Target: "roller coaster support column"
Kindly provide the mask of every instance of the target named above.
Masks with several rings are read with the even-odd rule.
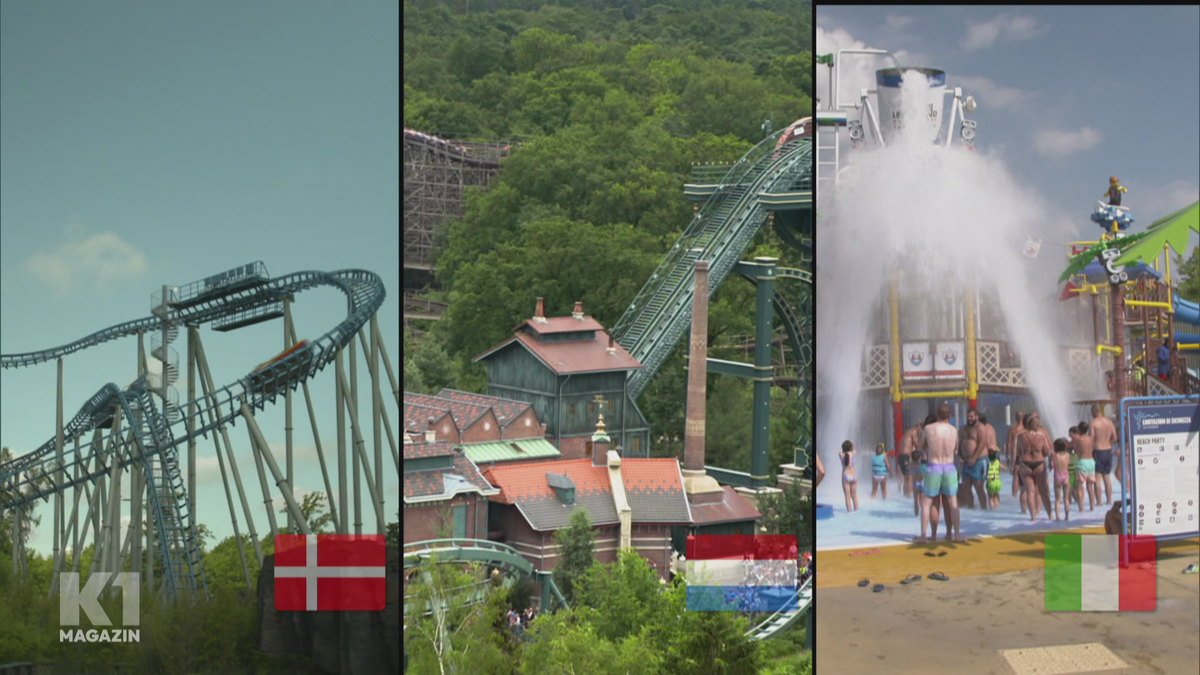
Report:
[[[1113,385],[1113,395],[1118,401],[1126,397],[1125,361],[1124,351],[1125,341],[1125,327],[1124,323],[1125,309],[1124,288],[1122,283],[1116,283],[1111,286],[1113,329],[1113,334],[1112,338],[1116,346],[1121,349],[1114,354]]]
[[[349,405],[352,401],[348,396],[346,401],[350,417],[353,450],[356,459],[355,463],[365,475],[368,492],[375,508],[377,523],[376,534],[383,535],[386,531],[386,523],[383,517],[382,504],[382,494],[377,492],[375,488],[376,482],[371,471],[370,464],[365,453],[365,445],[356,408]],[[356,526],[356,534],[361,534],[361,521]],[[348,388],[343,378],[343,389]],[[356,510],[360,507],[356,498]],[[377,467],[378,471],[382,471],[382,467]]]
[[[286,503],[289,511],[295,519],[300,533],[307,535],[313,534],[293,496],[291,486],[281,473],[278,466],[273,457],[248,405],[242,400],[240,412],[242,417],[246,420],[253,444],[266,462]],[[273,533],[279,533],[273,521],[272,526]],[[270,505],[267,509],[270,513]]]
[[[285,451],[286,479],[289,485],[294,485],[293,460],[293,433],[292,390],[289,386],[285,393]],[[284,352],[292,346],[291,337],[293,322],[290,308],[292,300],[285,298],[283,302],[284,320],[283,324],[284,336]],[[286,524],[289,532],[293,532],[294,525],[290,512],[287,515]]]
[[[303,381],[301,386],[304,392],[306,405],[314,440],[316,451],[320,466],[326,493],[327,502],[335,529],[339,529],[340,523],[338,506],[333,497],[333,492],[328,470],[326,465],[324,452],[314,413],[311,396],[307,381]],[[293,326],[289,334],[294,345],[297,340]]]
[[[974,293],[973,289],[968,288],[965,294],[965,324],[967,392],[969,410],[975,410],[977,406],[978,383],[977,376],[976,347]]]
[[[751,488],[767,487],[768,473],[770,417],[770,389],[773,381],[771,347],[773,332],[774,308],[773,304],[776,258],[768,257],[756,257],[757,270],[757,296],[755,320],[755,356],[752,425]]]
[[[226,490],[227,500],[231,501],[228,484],[221,452],[221,441],[223,441],[233,476],[235,485],[246,520],[250,536],[260,566],[264,556],[238,468],[226,427],[222,424],[218,426],[219,440],[217,433],[212,434],[223,482]],[[195,353],[199,370],[201,388],[205,396],[210,396],[215,389],[214,382],[198,332],[194,330],[195,336]],[[216,422],[216,412],[210,406],[209,411],[209,424]],[[237,528],[236,513],[231,505],[230,510],[236,536]],[[243,555],[242,562],[244,569],[246,565]],[[239,542],[239,552],[243,549]]]
[[[352,458],[353,495],[354,509],[354,534],[362,535],[361,490],[361,468],[360,464],[361,444],[361,428],[354,424],[352,428],[351,442],[354,446]],[[352,412],[357,410],[357,347],[355,341],[352,337],[349,343],[349,365],[350,379],[346,397],[347,407]]]
[[[65,530],[63,500],[62,490],[55,493],[53,518],[54,524],[53,551],[53,575],[49,592],[52,597],[56,590],[58,574],[61,570],[62,556],[63,552],[60,548],[60,541],[61,533]],[[56,459],[58,463],[58,470],[55,479],[62,483],[63,476],[62,471],[64,457],[63,448],[64,444],[63,415],[63,360],[61,356],[57,360],[56,431]],[[65,541],[61,542],[65,548]]]
[[[894,269],[889,282],[889,317],[890,385],[890,393],[893,407],[894,447],[901,448],[904,431],[904,427],[902,410],[901,379],[901,356],[899,329],[897,282]]]
[[[383,479],[383,464],[381,428],[382,416],[382,399],[379,378],[379,350],[380,344],[376,336],[378,331],[377,314],[372,314],[370,321],[371,344],[369,367],[372,384],[372,417],[376,473],[377,511],[382,512],[383,505],[382,501],[384,492]],[[358,337],[362,338],[361,329]]]
[[[341,518],[338,528],[338,534],[349,534],[349,512],[345,438],[344,399],[345,393],[342,384],[344,377],[344,372],[342,350],[338,349],[335,358],[335,400],[337,411],[336,417],[337,422],[338,469],[339,491],[339,511]]]
[[[199,334],[197,325],[187,325],[187,358],[188,387],[187,392],[188,406],[186,424],[188,436],[188,453],[189,457],[188,478],[188,493],[190,513],[197,514],[196,503],[196,471],[197,441],[194,434],[197,409],[196,402],[196,355],[195,346]]]

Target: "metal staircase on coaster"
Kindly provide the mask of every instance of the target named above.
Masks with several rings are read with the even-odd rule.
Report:
[[[710,264],[709,281],[711,293],[716,291],[767,219],[767,211],[758,201],[759,193],[790,190],[798,181],[811,182],[812,147],[809,138],[792,141],[776,149],[781,131],[765,139],[749,151],[729,170],[717,191],[705,204],[613,328],[613,336],[643,367],[630,375],[628,391],[635,399],[639,396],[687,329],[690,321],[694,262],[704,260]]]
[[[150,387],[145,374],[125,389],[106,383],[63,428],[66,441],[94,434],[94,440],[76,452],[63,451],[59,462],[54,439],[0,467],[0,516],[7,509],[19,509],[64,490],[112,473],[115,463],[123,469],[139,461],[146,470],[167,578],[167,589],[173,594],[188,589],[206,588],[194,527],[174,448],[235,421],[244,411],[261,410],[329,365],[383,304],[386,293],[380,276],[368,271],[302,272],[271,279],[261,261],[170,291],[167,311],[103,329],[75,342],[48,350],[0,356],[0,369],[28,367],[54,360],[112,340],[167,329],[169,345],[173,326],[212,323],[216,331],[236,321],[242,326],[272,317],[279,302],[305,290],[324,285],[342,291],[348,298],[348,316],[327,333],[286,356],[190,403],[197,407],[191,431],[180,414],[159,414],[151,396],[174,382],[170,355],[159,351],[155,358],[166,357],[161,387]],[[389,364],[386,371],[398,403],[399,385]],[[111,430],[111,438],[101,439],[101,430]],[[133,433],[117,434],[123,424]]]
[[[464,539],[437,539],[404,544],[404,566],[406,570],[417,567],[426,559],[433,557],[442,562],[464,563],[477,562],[496,568],[511,576],[523,576],[537,579],[549,593],[564,607],[568,606],[549,572],[535,572],[533,565],[523,558],[517,550],[507,545],[486,540]],[[813,598],[812,588],[813,580],[811,578],[797,590],[797,601],[794,609],[775,612],[748,629],[745,634],[756,640],[770,639],[777,636],[797,621],[810,609]],[[471,594],[462,604],[473,604],[483,600],[482,588]],[[542,598],[542,610],[549,609],[549,596],[543,591]]]

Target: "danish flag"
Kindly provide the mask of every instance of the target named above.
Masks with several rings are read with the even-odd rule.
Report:
[[[275,540],[275,609],[282,611],[379,611],[386,608],[386,539],[380,535],[322,535],[276,535]]]

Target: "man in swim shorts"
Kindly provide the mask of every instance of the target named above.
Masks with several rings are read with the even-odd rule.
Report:
[[[1093,418],[1090,424],[1089,434],[1093,444],[1093,456],[1095,460],[1095,469],[1098,483],[1103,483],[1105,490],[1106,499],[1105,504],[1111,504],[1112,487],[1110,477],[1113,467],[1113,448],[1118,439],[1113,423],[1107,418],[1102,415],[1101,407],[1094,403],[1091,407]],[[1096,486],[1097,496],[1099,492],[1099,485]],[[1118,481],[1122,478],[1118,470]]]
[[[934,497],[941,496],[945,505],[947,533],[953,541],[965,542],[961,534],[957,501],[958,476],[954,466],[954,456],[958,433],[948,422],[950,415],[950,406],[942,403],[937,409],[937,421],[933,424],[927,425],[923,431],[924,444],[928,451],[928,461],[927,470],[924,476],[921,523],[921,535],[913,540],[918,543],[924,543],[926,529],[929,523],[929,511]]]
[[[967,423],[959,432],[959,450],[963,463],[962,485],[958,494],[962,507],[975,508],[975,497],[979,498],[980,508],[986,510],[988,501],[984,485],[987,468],[986,428],[979,422],[977,410],[969,410],[967,414]]]

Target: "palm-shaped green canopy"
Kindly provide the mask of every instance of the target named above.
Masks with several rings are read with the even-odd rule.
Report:
[[[1148,231],[1133,235],[1121,237],[1115,240],[1102,241],[1083,252],[1072,257],[1067,267],[1059,278],[1060,283],[1081,272],[1104,251],[1110,248],[1119,248],[1124,249],[1129,246],[1137,243],[1152,233]]]
[[[1200,200],[1151,224],[1142,235],[1146,235],[1136,246],[1128,247],[1123,240],[1117,240],[1124,252],[1114,263],[1119,265],[1130,264],[1140,259],[1150,265],[1166,245],[1170,245],[1176,253],[1183,255],[1186,250],[1190,231],[1200,232]]]

